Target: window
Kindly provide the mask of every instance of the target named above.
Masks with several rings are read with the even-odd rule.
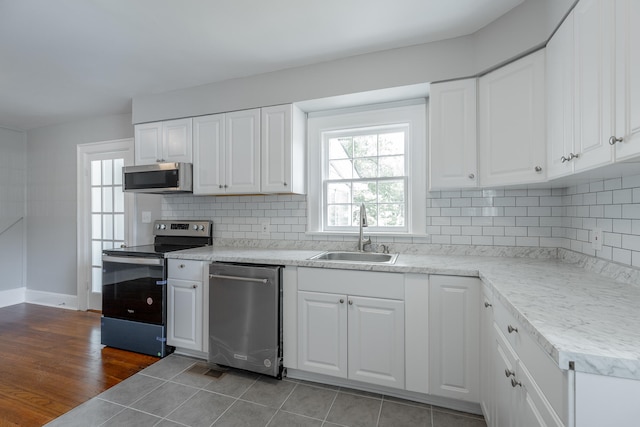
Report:
[[[369,110],[322,114],[310,117],[308,122],[309,142],[309,231],[323,233],[349,233],[358,231],[359,210],[361,203],[365,205],[368,222],[367,233],[392,234],[425,234],[426,176],[426,143],[425,134],[426,110],[423,102],[419,105],[405,105],[385,108],[373,107]]]

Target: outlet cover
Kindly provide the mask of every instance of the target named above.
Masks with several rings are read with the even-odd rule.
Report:
[[[270,224],[268,220],[262,220],[264,221],[260,221],[260,235],[263,237],[268,237],[270,233]]]
[[[598,251],[602,250],[603,244],[602,239],[603,241],[603,234],[602,229],[596,228],[595,228],[591,230],[591,240],[592,248],[597,251]]]
[[[142,211],[142,223],[151,223],[151,212],[149,211]]]

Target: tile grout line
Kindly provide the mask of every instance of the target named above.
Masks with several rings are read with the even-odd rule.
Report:
[[[339,394],[340,390],[341,389],[338,389],[335,395],[327,412],[325,415],[324,420],[323,418],[322,426],[324,426],[327,422],[328,415],[330,414],[332,409]]]
[[[216,418],[210,426],[211,427],[227,413],[240,399],[253,385],[255,385],[258,380],[259,380],[260,376],[258,376],[249,386],[246,390],[237,397],[234,397],[234,401]]]
[[[385,396],[383,393],[381,400],[380,406],[379,408],[378,415],[376,423],[376,427],[379,425],[381,415],[382,411],[383,404],[385,399],[384,400]]]
[[[281,404],[276,410],[276,411],[270,419],[265,425],[265,427],[268,427],[269,425],[278,413],[282,408],[286,402],[297,388],[299,384],[300,383],[294,382],[295,385]]]

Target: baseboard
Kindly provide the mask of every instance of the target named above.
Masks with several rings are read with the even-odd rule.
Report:
[[[27,289],[24,302],[40,305],[73,310],[78,310],[78,303],[77,296],[33,290]]]
[[[0,307],[4,307],[13,305],[25,302],[25,296],[27,290],[25,286],[20,288],[11,289],[3,291],[0,291]]]

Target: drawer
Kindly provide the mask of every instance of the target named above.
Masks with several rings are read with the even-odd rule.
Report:
[[[199,261],[176,259],[168,259],[168,278],[197,281],[202,283],[203,279],[203,273],[204,263],[203,261]]]
[[[332,269],[312,268],[298,268],[298,290],[329,293],[344,294],[359,296],[404,300],[404,275],[395,273]]]
[[[535,378],[535,386],[539,389],[561,419],[566,425],[568,418],[568,394],[569,386],[568,371],[561,369],[534,339],[522,326],[500,301],[496,298],[494,302],[494,318],[497,328],[513,348],[520,362],[526,369],[532,382]],[[509,333],[509,325],[514,329]]]

